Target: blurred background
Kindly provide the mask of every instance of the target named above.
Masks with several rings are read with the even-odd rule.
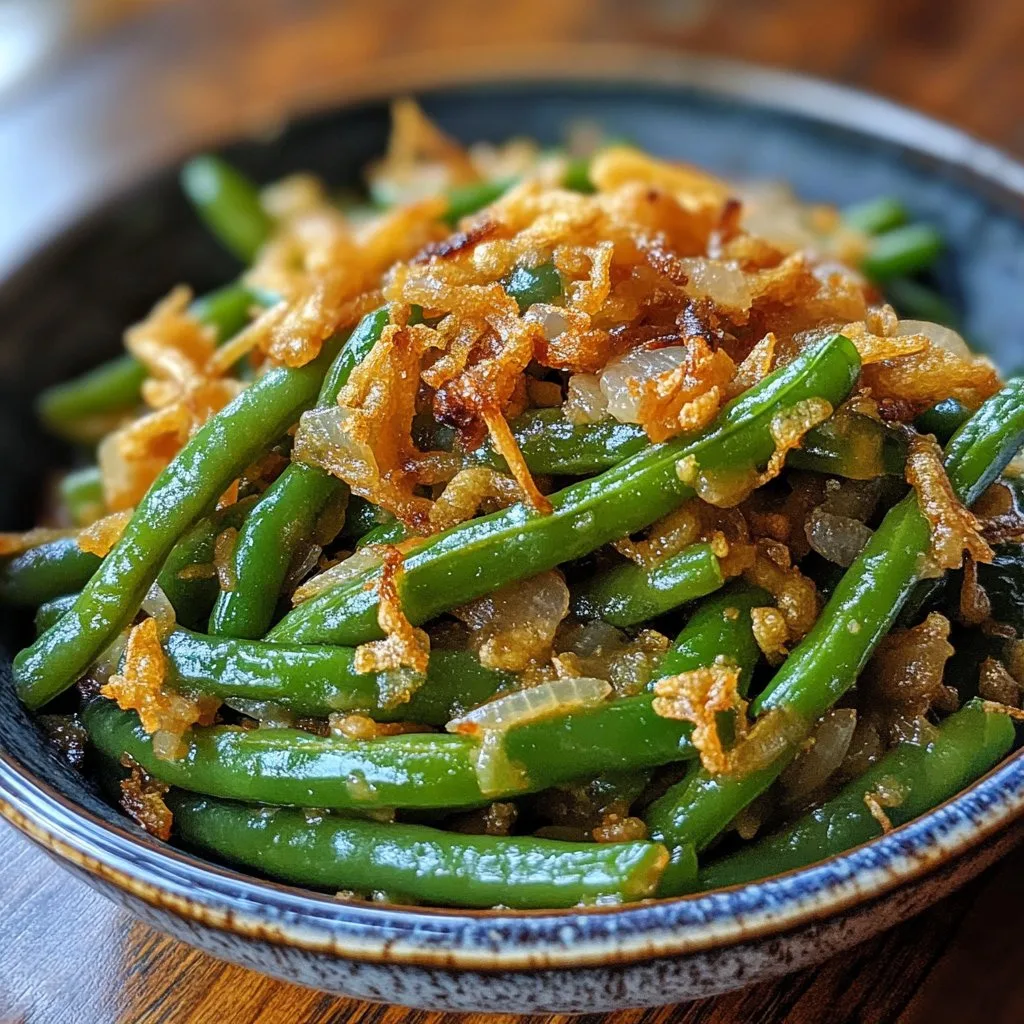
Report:
[[[15,251],[43,237],[73,210],[193,146],[239,128],[270,127],[294,109],[318,105],[430,63],[469,69],[486,63],[485,49],[501,48],[546,53],[556,67],[562,43],[650,45],[668,53],[711,53],[799,70],[873,90],[960,126],[1019,155],[1024,155],[1024,2],[1012,0],[723,0],[426,0],[0,0],[0,272],[14,261]]]

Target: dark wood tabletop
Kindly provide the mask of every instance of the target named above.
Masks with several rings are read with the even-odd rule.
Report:
[[[0,144],[38,142],[34,182],[70,152],[101,176],[118,164],[143,162],[132,142],[150,109],[132,105],[142,80],[165,87],[161,112],[169,137],[179,119],[215,123],[225,108],[268,95],[323,99],[338,82],[338,68],[371,68],[376,60],[498,43],[515,46],[564,41],[629,42],[736,57],[805,71],[875,91],[958,125],[1019,156],[1024,154],[1024,8],[1020,0],[774,0],[643,0],[515,0],[485,5],[466,0],[342,2],[323,0],[156,0],[125,5],[137,12],[125,22],[85,42],[56,68],[37,75],[0,109]],[[342,1021],[453,1024],[458,1018],[362,1004],[291,986],[212,959],[150,930],[78,882],[6,825],[0,825],[0,1024],[182,1022],[323,1024]],[[898,928],[831,961],[783,980],[683,1006],[615,1015],[615,1022],[797,1023],[1017,1023],[1024,1019],[1024,937],[1024,848],[954,895]],[[64,180],[55,176],[50,208],[11,209],[22,171],[5,158],[0,165],[0,219],[6,220],[6,242],[58,215]]]

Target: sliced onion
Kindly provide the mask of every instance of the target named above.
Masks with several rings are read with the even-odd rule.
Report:
[[[117,635],[111,643],[101,653],[94,663],[89,674],[95,681],[102,685],[107,683],[109,677],[117,672],[126,648],[130,630],[126,629]]]
[[[306,577],[318,563],[323,550],[319,544],[308,543],[296,549],[287,573],[282,584],[282,589],[285,594],[292,592]]]
[[[602,703],[613,690],[607,681],[588,677],[574,677],[554,680],[500,697],[476,708],[449,722],[446,727],[448,732],[476,735],[487,733],[505,733],[511,728],[544,718],[560,715]]]
[[[859,520],[834,514],[818,506],[812,511],[805,524],[805,535],[812,549],[829,561],[841,566],[850,566],[872,536],[872,530]]]
[[[961,335],[954,330],[941,324],[925,321],[907,319],[900,321],[897,331],[898,336],[925,335],[933,345],[961,358],[969,361],[975,357]]]
[[[225,705],[242,714],[259,722],[262,727],[289,728],[294,725],[295,718],[293,714],[286,709],[273,702],[239,697],[231,697],[224,700]]]
[[[371,545],[356,552],[347,558],[310,579],[296,589],[292,596],[292,602],[296,605],[310,599],[325,590],[344,583],[380,567],[382,560],[380,555]]]
[[[333,405],[329,407],[309,410],[301,415],[291,458],[320,468],[345,480],[363,480],[378,476],[378,466],[371,447],[345,430],[346,421],[353,416],[352,411],[342,406]]]
[[[780,779],[790,802],[796,802],[811,794],[822,785],[842,764],[850,747],[857,724],[857,714],[853,708],[838,708],[830,711],[819,723],[810,737],[811,743],[785,770]]]
[[[158,583],[154,582],[151,586],[141,605],[142,609],[156,621],[158,633],[161,639],[165,639],[176,627],[176,612],[169,599]]]
[[[701,258],[684,258],[680,262],[689,279],[684,291],[692,298],[706,298],[718,305],[732,310],[745,311],[749,309],[753,298],[746,275],[738,267],[726,262]]]
[[[640,405],[648,384],[663,374],[671,373],[688,359],[688,349],[682,346],[669,346],[657,349],[637,349],[609,362],[600,375],[600,388],[607,402],[608,413],[621,422],[639,423]]]
[[[569,592],[560,571],[549,571],[528,579],[513,583],[454,610],[454,614],[470,627],[469,643],[486,667],[511,671],[523,671],[532,663],[547,658],[557,629],[568,612]]]
[[[553,342],[571,327],[568,315],[563,308],[549,303],[535,303],[527,311],[524,318],[539,323],[547,341]]]
[[[573,423],[580,424],[597,422],[608,418],[608,401],[601,387],[600,380],[597,374],[573,374],[569,379],[567,399],[563,407],[565,418]]]

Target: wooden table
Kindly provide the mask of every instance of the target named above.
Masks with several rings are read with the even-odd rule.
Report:
[[[873,89],[960,125],[1018,154],[1024,154],[1024,9],[1019,0],[848,0],[840,5],[813,0],[653,0],[629,4],[606,0],[523,0],[492,5],[384,0],[366,4],[284,0],[158,3],[156,10],[88,47],[58,74],[27,89],[0,123],[0,151],[36,154],[30,172],[0,160],[0,198],[20,197],[18,173],[55,174],[49,194],[51,209],[13,211],[35,230],[75,198],[56,171],[71,152],[98,175],[112,175],[119,164],[159,157],[159,145],[141,155],[132,146],[144,117],[154,120],[154,111],[132,99],[153,94],[152,81],[175,84],[159,113],[170,135],[178,119],[217,119],[217,104],[240,107],[262,93],[313,99],[329,93],[340,67],[367,67],[374,59],[500,40],[509,45],[563,40],[628,41],[717,53],[787,66]],[[140,1022],[331,1022],[405,1019],[407,1012],[339,1000],[219,963],[141,925],[72,879],[5,825],[0,830],[0,1024]],[[916,919],[838,959],[773,984],[682,1007],[618,1015],[624,1021],[795,1022],[937,1024],[948,1021],[1020,1022],[1024,1017],[1024,973],[1019,969],[1024,915],[1024,849],[963,890]],[[37,140],[33,148],[4,149],[3,140]],[[441,1015],[415,1014],[421,1024],[455,1020]],[[77,126],[70,138],[61,125]]]

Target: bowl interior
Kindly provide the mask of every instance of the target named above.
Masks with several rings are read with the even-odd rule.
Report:
[[[1021,341],[1019,285],[1024,278],[1024,224],[1009,194],[984,185],[969,172],[860,130],[828,124],[829,110],[820,119],[759,107],[757,100],[718,96],[675,84],[602,84],[594,82],[444,88],[421,93],[426,108],[451,134],[466,140],[532,136],[544,143],[558,142],[572,122],[591,121],[658,154],[689,160],[734,178],[785,180],[804,198],[844,204],[882,194],[899,196],[916,216],[939,226],[950,245],[937,273],[944,291],[961,305],[965,334],[1006,369],[1018,364]],[[0,472],[0,529],[25,528],[33,522],[47,474],[70,454],[37,428],[31,399],[42,387],[88,368],[118,351],[120,334],[174,284],[188,281],[198,294],[230,279],[238,270],[192,216],[170,171],[84,218],[0,288]],[[384,150],[388,126],[386,103],[369,102],[301,121],[274,138],[230,146],[229,155],[262,182],[296,170],[311,170],[338,186],[357,184],[361,166]],[[30,617],[4,610],[0,631],[0,748],[64,796],[105,820],[135,830],[100,799],[91,784],[58,761],[12,694],[9,655],[26,641]]]

